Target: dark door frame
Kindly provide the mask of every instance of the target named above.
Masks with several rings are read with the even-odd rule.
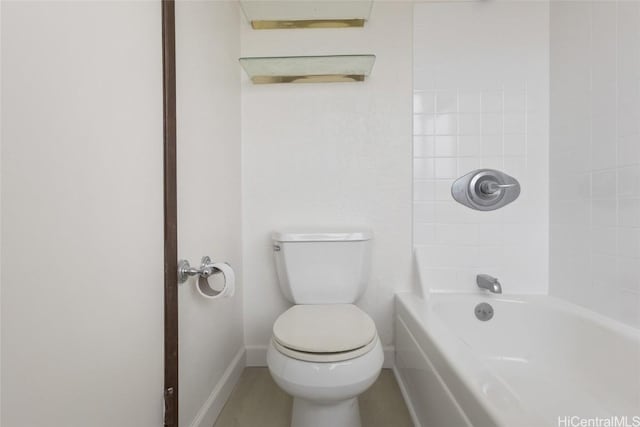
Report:
[[[174,0],[161,0],[162,10],[163,92],[163,143],[164,243],[164,427],[178,427],[178,312],[177,241],[177,192],[176,161],[176,82],[175,31],[175,5]]]

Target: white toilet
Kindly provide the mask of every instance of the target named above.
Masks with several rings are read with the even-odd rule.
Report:
[[[278,317],[273,327],[273,336],[267,352],[268,367],[276,383],[294,398],[291,427],[357,427],[361,425],[357,396],[371,386],[380,374],[383,361],[383,352],[373,320],[354,304],[366,288],[370,269],[371,231],[352,231],[331,233],[305,233],[277,232],[273,234],[275,262],[281,288],[286,298],[295,305]]]

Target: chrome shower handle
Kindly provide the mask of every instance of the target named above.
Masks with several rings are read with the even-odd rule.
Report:
[[[487,211],[495,210],[512,202],[520,195],[520,185],[516,179],[502,172],[490,169],[477,169],[459,178],[452,184],[451,191],[452,197],[458,202],[468,207],[476,210]]]
[[[500,184],[496,182],[492,181],[483,181],[480,185],[480,189],[483,193],[488,194],[493,194],[503,189],[515,187],[520,185],[516,183],[508,184]]]

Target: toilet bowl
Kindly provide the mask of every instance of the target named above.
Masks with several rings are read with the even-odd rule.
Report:
[[[384,358],[381,344],[373,320],[354,304],[367,288],[370,266],[371,232],[364,230],[334,231],[328,232],[277,232],[273,234],[273,248],[279,283],[285,297],[294,305],[278,317],[273,326],[273,334],[267,352],[267,362],[271,375],[278,386],[293,397],[291,427],[361,427],[357,397],[371,386],[380,374]]]
[[[277,385],[294,398],[291,427],[361,427],[357,397],[371,386],[380,374],[384,358],[382,347],[372,320],[354,304],[295,306],[280,316],[274,325],[274,335],[267,351],[267,363],[271,374]]]

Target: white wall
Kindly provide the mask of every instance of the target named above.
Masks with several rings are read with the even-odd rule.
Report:
[[[384,345],[392,344],[393,292],[409,287],[411,259],[411,3],[375,2],[370,19],[363,29],[287,30],[254,31],[245,20],[242,24],[242,56],[255,56],[346,53],[372,53],[378,56],[371,75],[365,83],[254,85],[242,74],[243,233],[245,338],[248,349],[248,363],[265,364],[264,351],[270,339],[273,322],[288,306],[279,289],[272,256],[271,231],[287,227],[368,226],[375,232],[372,276],[367,292],[359,303],[375,320]]]
[[[198,266],[202,256],[208,255],[215,261],[228,261],[238,274],[237,293],[232,299],[206,300],[196,290],[194,277],[179,289],[180,403],[180,425],[211,427],[244,364],[242,313],[241,263],[240,130],[240,74],[237,60],[240,52],[240,14],[237,1],[186,1],[176,3],[177,106],[178,200],[178,239],[179,258],[188,259],[192,266]],[[223,286],[216,276],[213,286]]]
[[[163,354],[162,128],[162,82],[159,2],[3,2],[2,7],[2,316],[2,426],[10,427],[158,426],[162,424]]]
[[[553,1],[551,5],[551,260],[550,289],[551,293],[640,328],[640,3],[636,1],[587,2]]]
[[[476,273],[487,273],[500,278],[505,293],[543,293],[547,291],[548,275],[548,2],[441,2],[416,4],[414,11],[414,150],[414,228],[413,237],[422,279],[431,289],[474,291]],[[516,177],[521,183],[522,192],[518,200],[499,210],[488,212],[474,211],[454,201],[450,193],[451,184],[457,178],[479,168],[494,168]]]

